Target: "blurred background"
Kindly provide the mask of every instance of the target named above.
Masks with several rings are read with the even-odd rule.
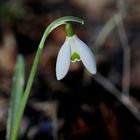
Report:
[[[91,49],[96,56],[97,68],[98,74],[92,75],[86,70],[81,62],[72,63],[68,73],[65,78],[60,81],[56,81],[55,68],[56,60],[58,52],[66,37],[66,34],[63,25],[54,30],[46,41],[46,45],[42,54],[33,87],[25,111],[21,126],[19,140],[94,140],[139,140],[140,138],[140,45],[140,0],[52,0],[1,0],[0,3],[0,140],[5,140],[7,119],[7,113],[9,105],[9,100],[11,96],[11,89],[16,60],[18,54],[22,54],[25,60],[26,66],[26,73],[25,77],[27,81],[38,45],[45,29],[51,22],[59,17],[73,15],[84,19],[85,25],[73,24],[75,32]]]

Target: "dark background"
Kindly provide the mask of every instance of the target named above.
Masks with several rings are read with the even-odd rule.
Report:
[[[0,140],[4,140],[5,138],[7,119],[7,112],[11,95],[11,89],[12,81],[17,55],[22,54],[25,59],[26,67],[26,82],[28,77],[39,42],[47,25],[57,18],[70,15],[77,16],[85,20],[85,25],[73,24],[75,32],[93,51],[96,57],[97,67],[98,74],[92,75],[85,70],[83,64],[79,62],[71,64],[69,71],[65,78],[60,81],[56,81],[55,70],[56,59],[59,50],[65,40],[66,34],[63,26],[59,27],[51,33],[46,42],[46,45],[42,54],[36,76],[21,126],[20,140],[82,140],[100,140],[104,139],[109,140],[140,140],[140,111],[139,113],[140,107],[140,4],[139,0],[65,0],[1,0],[0,3]],[[120,8],[125,9],[127,14],[123,19],[123,21],[114,28],[109,35],[105,34],[101,35],[101,39],[106,38],[106,40],[99,46],[95,46],[96,39],[97,39],[100,32],[114,15],[119,12]],[[127,65],[124,73],[124,62]],[[111,26],[114,22],[105,30],[110,30]],[[122,84],[122,83],[126,83],[126,87]],[[125,57],[127,61],[123,61]],[[122,92],[126,90],[126,94]],[[128,60],[130,56],[130,61]]]

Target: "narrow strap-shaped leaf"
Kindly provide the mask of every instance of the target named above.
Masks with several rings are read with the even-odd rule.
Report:
[[[24,84],[25,69],[25,65],[23,57],[20,54],[17,58],[16,67],[15,66],[15,71],[13,79],[12,90],[9,109],[8,115],[7,128],[6,140],[10,140],[12,134],[13,128],[14,130],[14,125],[16,122],[17,115],[19,110],[19,108],[21,101],[23,92]]]

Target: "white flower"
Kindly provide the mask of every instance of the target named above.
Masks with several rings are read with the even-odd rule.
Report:
[[[82,61],[84,65],[90,73],[95,74],[96,72],[96,62],[95,58],[93,54],[87,45],[82,41],[75,35],[71,36],[73,37],[66,37],[66,39],[60,50],[58,54],[56,65],[56,76],[58,80],[61,80],[67,74],[70,64],[71,60],[73,62],[79,61],[81,60]]]

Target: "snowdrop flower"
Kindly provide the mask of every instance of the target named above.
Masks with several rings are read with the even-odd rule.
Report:
[[[66,27],[67,35],[66,39],[59,52],[57,57],[56,68],[56,76],[58,80],[61,80],[67,74],[70,64],[70,62],[82,61],[84,65],[90,73],[95,74],[96,72],[96,62],[95,58],[93,54],[87,45],[76,36],[73,32],[72,28],[70,24],[67,24]]]

